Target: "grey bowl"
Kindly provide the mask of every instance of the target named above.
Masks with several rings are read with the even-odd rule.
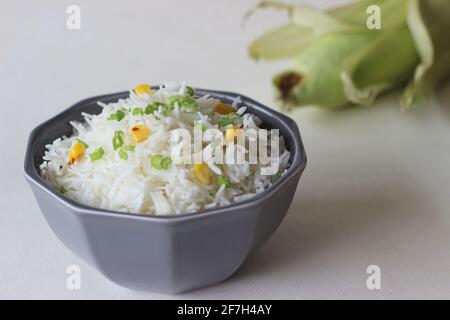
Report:
[[[226,207],[176,216],[153,217],[104,210],[86,206],[65,197],[47,185],[38,172],[46,144],[63,135],[70,135],[72,131],[69,120],[82,120],[81,112],[100,113],[101,109],[96,101],[111,102],[126,97],[130,93],[124,92],[99,96],[83,100],[38,126],[30,133],[24,165],[25,176],[50,227],[66,247],[116,284],[132,289],[171,293],[178,293],[218,283],[233,274],[253,252],[261,246],[276,230],[288,210],[301,175],[306,165],[306,156],[297,125],[292,119],[240,94],[198,89],[199,94],[208,94],[229,103],[238,96],[251,112],[259,116],[263,120],[265,128],[278,128],[291,152],[291,165],[288,172],[262,193],[251,199]]]

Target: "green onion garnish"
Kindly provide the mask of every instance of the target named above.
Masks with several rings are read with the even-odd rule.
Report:
[[[170,115],[171,111],[173,110],[173,108],[166,104],[161,104],[162,109],[161,113],[165,116],[166,116]]]
[[[169,104],[172,109],[176,106],[174,105],[177,104],[180,110],[180,111],[185,112],[192,113],[197,111],[198,109],[198,104],[195,98],[192,97],[188,95],[180,96],[181,95],[176,95],[169,98]]]
[[[103,156],[105,152],[103,148],[104,147],[100,147],[90,154],[90,158],[92,161],[96,161],[101,159]]]
[[[151,104],[147,105],[147,106],[145,109],[145,114],[153,114],[154,112],[159,110],[159,107],[162,107],[162,109],[161,113],[166,116],[168,116],[173,109],[173,108],[171,109],[166,103],[160,102],[154,102]]]
[[[119,154],[120,158],[124,159],[122,160],[126,160],[128,159],[128,155],[126,151],[122,148],[119,150]]]
[[[195,95],[195,91],[192,87],[188,86],[186,86],[185,89],[185,94],[189,96],[193,96]]]
[[[144,114],[144,110],[141,108],[137,107],[132,110],[132,115],[134,116],[138,115],[142,115]]]
[[[158,170],[165,170],[169,168],[172,163],[172,159],[170,157],[166,157],[161,155],[153,155],[150,160],[153,167]]]
[[[135,150],[135,146],[133,145],[126,145],[128,146],[124,146],[123,149],[126,151],[134,152]]]
[[[223,185],[225,185],[225,187],[228,187],[231,183],[228,179],[221,177],[216,180],[216,186],[220,188]]]
[[[160,163],[162,168],[163,169],[165,170],[169,168],[169,167],[172,163],[172,159],[168,157],[164,157],[161,161]]]
[[[124,138],[124,132],[121,130],[117,130],[116,132],[115,130],[114,136],[112,141],[114,150],[116,150],[121,147],[123,146],[124,141],[123,136]]]
[[[61,186],[59,190],[60,193],[63,194],[67,192],[67,190],[63,187],[65,186]]]
[[[156,107],[155,103],[151,103],[153,104],[146,105],[148,106],[146,107],[144,113],[150,115],[148,114],[153,114],[157,109],[158,111],[157,105]]]
[[[231,114],[228,114],[218,121],[219,126],[222,127],[229,126],[227,125],[233,124],[234,121],[240,119],[240,117],[238,114],[234,113],[229,113]]]
[[[161,162],[162,156],[160,155],[153,155],[151,158],[151,164],[155,169],[160,170],[161,170]]]
[[[120,121],[125,117],[125,113],[124,110],[126,109],[120,109],[115,112],[115,113],[110,115],[107,119],[109,120],[113,120]]]
[[[126,152],[131,152],[135,151],[135,146],[133,145],[128,145],[120,148],[119,153],[120,158],[122,158],[124,160],[128,160],[128,153]],[[123,143],[122,144],[123,146]]]

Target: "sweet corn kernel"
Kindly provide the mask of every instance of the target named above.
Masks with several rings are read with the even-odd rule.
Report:
[[[231,127],[233,128],[227,128],[225,134],[225,141],[228,142],[232,142],[236,143],[237,139],[237,134],[239,129],[235,127]]]
[[[209,185],[212,183],[213,173],[210,169],[206,163],[202,163],[198,164],[194,164],[194,172],[195,176],[200,182],[204,184]]]
[[[69,164],[73,164],[75,161],[76,160],[83,156],[84,152],[86,148],[82,143],[78,142],[76,143],[75,143],[69,152]]]
[[[146,140],[148,138],[149,134],[149,130],[145,125],[141,124],[137,125],[136,125],[131,128],[131,133],[135,143],[139,143]]]
[[[220,114],[221,114],[225,115],[237,111],[231,105],[224,103],[219,103],[214,107],[214,111]]]
[[[137,85],[134,90],[136,94],[147,94],[149,95],[153,93],[152,89],[151,88],[148,84],[139,84],[141,85]]]

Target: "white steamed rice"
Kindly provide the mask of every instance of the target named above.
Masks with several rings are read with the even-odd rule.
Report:
[[[185,128],[193,132],[194,121],[200,121],[208,128],[219,128],[217,122],[223,116],[214,112],[213,107],[221,101],[207,96],[196,97],[199,107],[196,113],[180,112],[177,106],[168,116],[162,114],[161,109],[153,114],[135,115],[128,111],[122,121],[113,121],[106,119],[120,108],[128,110],[138,107],[143,108],[155,101],[166,102],[170,96],[185,93],[185,84],[167,83],[151,95],[144,94],[138,95],[131,91],[129,97],[110,104],[98,103],[104,109],[97,115],[83,113],[85,122],[71,122],[74,132],[72,136],[59,138],[48,145],[40,167],[42,177],[54,188],[63,192],[65,196],[87,205],[117,211],[155,215],[178,214],[225,206],[250,198],[266,189],[276,177],[261,175],[261,164],[227,164],[219,166],[207,161],[208,166],[217,176],[224,177],[232,183],[228,186],[205,185],[196,180],[193,173],[193,165],[181,164],[173,164],[166,170],[158,170],[151,166],[149,159],[154,153],[170,157],[170,151],[173,146],[169,139],[172,129]],[[133,144],[131,137],[127,135],[135,124],[145,124],[151,131],[148,139],[135,145],[135,152],[128,152],[128,160],[122,159],[114,149],[111,141],[116,130],[123,130],[126,144]],[[245,112],[245,107],[237,98],[233,105],[241,116],[237,124],[246,129],[257,129],[261,122],[257,116]],[[68,155],[71,148],[80,139],[89,146],[84,157],[72,164],[68,164]],[[285,147],[281,136],[279,174],[283,174],[289,166],[289,152]],[[102,146],[105,152],[101,160],[91,161],[88,154]],[[211,145],[205,144],[203,148],[211,148]]]

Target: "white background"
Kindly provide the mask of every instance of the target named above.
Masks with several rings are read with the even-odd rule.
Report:
[[[384,97],[373,107],[352,109],[341,112],[329,112],[313,108],[298,109],[291,115],[298,121],[307,151],[309,162],[287,217],[272,238],[230,279],[215,286],[176,296],[131,291],[114,285],[63,247],[48,227],[22,175],[22,165],[27,135],[34,126],[79,100],[94,95],[128,89],[141,82],[156,83],[166,80],[185,80],[194,86],[240,92],[275,107],[270,80],[274,73],[288,66],[288,62],[256,63],[247,57],[246,47],[255,36],[287,19],[283,14],[266,10],[252,18],[245,29],[240,29],[241,16],[257,1],[97,1],[76,0],[69,1],[12,1],[3,4],[0,13],[0,83],[1,93],[0,160],[1,164],[0,265],[0,298],[125,298],[142,299],[177,298],[220,298],[241,299],[264,298],[374,298],[450,298],[450,86],[444,87],[422,110],[400,113],[397,92]],[[78,4],[82,12],[82,28],[78,31],[66,30],[66,9],[69,4]],[[71,291],[66,288],[66,267],[72,264],[80,265],[82,273],[82,290]],[[380,265],[382,273],[382,290],[366,289],[366,267],[372,264]],[[310,1],[323,7],[336,1]]]

